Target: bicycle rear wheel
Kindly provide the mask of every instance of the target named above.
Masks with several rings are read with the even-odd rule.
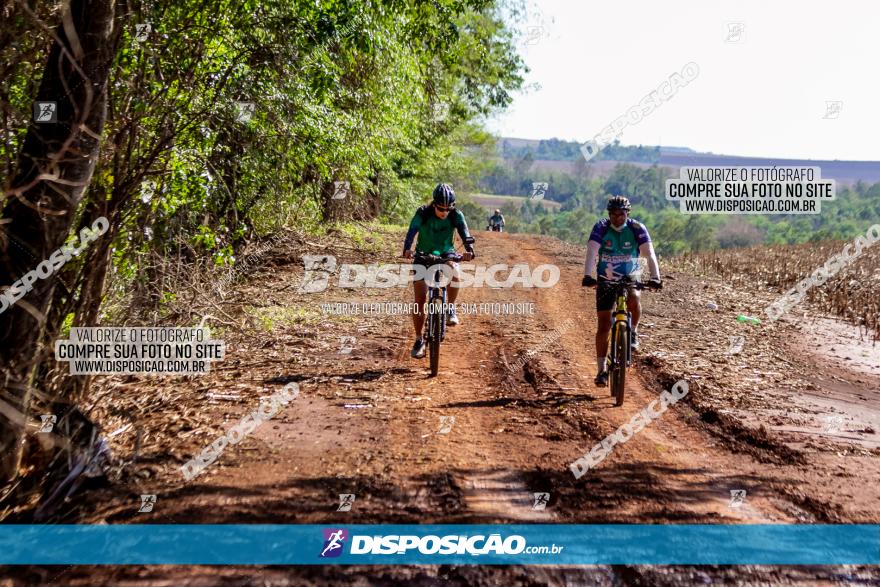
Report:
[[[431,376],[437,376],[439,369],[439,361],[441,337],[441,321],[445,318],[441,312],[442,307],[439,298],[431,301],[431,312],[429,315],[429,331],[431,334],[429,341],[430,370]]]
[[[626,372],[627,350],[628,337],[625,324],[618,322],[615,325],[615,330],[613,338],[614,350],[613,356],[614,360],[612,365],[610,365],[610,384],[612,395],[615,399],[615,406],[622,406],[624,399]]]

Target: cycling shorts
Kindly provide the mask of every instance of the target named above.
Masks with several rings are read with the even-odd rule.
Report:
[[[600,282],[597,284],[596,297],[596,306],[597,312],[610,311],[614,309],[616,304],[616,300],[614,294],[614,288],[613,284],[606,282]],[[628,287],[628,294],[630,297],[639,296],[639,291],[634,288],[636,287]]]
[[[451,262],[444,263],[451,266],[454,275],[458,275],[459,269],[459,262]],[[430,267],[424,263],[413,260],[413,265],[421,265],[426,267]],[[419,282],[424,281],[424,278],[420,278],[416,279],[414,275],[413,282]]]

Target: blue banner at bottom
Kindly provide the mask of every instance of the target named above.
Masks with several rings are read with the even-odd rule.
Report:
[[[390,565],[441,564],[584,565],[607,564],[714,564],[804,565],[880,564],[880,525],[448,525],[6,525],[0,526],[0,564],[105,565],[153,564],[258,565],[383,564]]]

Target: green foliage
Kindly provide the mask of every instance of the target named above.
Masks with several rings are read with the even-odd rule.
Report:
[[[462,195],[457,197],[456,204],[456,208],[464,214],[466,221],[471,232],[477,232],[485,229],[488,216],[485,209],[481,206],[472,201],[469,197]]]
[[[570,242],[585,245],[593,224],[606,215],[605,208],[608,197],[615,195],[626,195],[635,205],[631,216],[647,225],[658,254],[675,255],[687,252],[767,244],[796,244],[829,240],[851,240],[880,218],[880,183],[869,186],[864,184],[840,189],[836,200],[822,203],[822,212],[817,215],[729,215],[683,215],[678,206],[666,200],[664,182],[671,170],[654,166],[643,168],[628,164],[619,164],[606,179],[583,179],[578,182],[572,175],[546,176],[534,179],[551,182],[547,198],[564,202],[560,212],[535,209],[528,204],[519,210],[512,206],[504,208],[508,231],[552,235]]]
[[[427,199],[437,181],[451,181],[460,191],[474,186],[487,161],[469,154],[491,152],[495,140],[479,127],[480,120],[511,103],[511,93],[521,87],[524,67],[502,15],[502,4],[485,0],[381,0],[367,3],[330,0],[159,0],[147,3],[120,4],[113,29],[122,32],[108,84],[109,105],[99,158],[80,210],[102,210],[114,218],[111,292],[139,291],[144,298],[161,303],[163,276],[171,262],[215,267],[234,264],[236,251],[248,240],[288,226],[317,233],[322,225],[383,218],[393,222],[407,222],[415,206]],[[12,174],[54,29],[60,25],[61,3],[49,2],[32,14],[15,2],[4,15],[4,26],[14,35],[0,37],[0,65],[7,74],[0,82],[0,100],[7,115],[2,118],[3,183]],[[351,190],[342,201],[331,198],[335,181],[349,182]],[[135,23],[150,22],[153,30],[145,41],[134,40]],[[250,118],[239,103],[254,103]]]
[[[549,186],[545,198],[563,204],[559,212],[536,211],[528,207],[518,210],[512,206],[504,210],[508,231],[553,235],[572,242],[585,244],[594,222],[605,215],[605,206],[609,195],[626,195],[634,205],[633,216],[648,225],[658,252],[669,255],[686,252],[764,244],[795,244],[828,240],[851,239],[880,218],[880,183],[869,185],[862,182],[839,190],[837,201],[823,202],[821,215],[730,215],[682,215],[676,205],[665,199],[665,179],[678,176],[673,170],[655,165],[648,167],[624,163],[617,164],[606,179],[593,178],[575,143],[554,139],[539,141],[537,147],[514,147],[500,138],[499,149],[504,158],[482,166],[483,173],[477,181],[478,191],[491,194],[530,195],[533,182],[547,182]],[[656,161],[659,151],[655,148],[621,146],[616,143],[601,150],[600,158],[647,162]],[[572,173],[535,171],[535,159],[572,160],[576,162]]]

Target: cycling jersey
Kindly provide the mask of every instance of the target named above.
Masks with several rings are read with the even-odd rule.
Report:
[[[470,236],[464,214],[456,209],[451,211],[447,218],[439,218],[432,209],[425,213],[421,208],[411,220],[404,244],[404,251],[409,250],[417,233],[418,239],[415,252],[430,253],[437,251],[441,254],[455,251],[453,240],[454,231],[457,231],[463,243]]]
[[[497,225],[499,224],[503,226],[504,224],[504,220],[503,215],[498,214],[500,215],[494,215],[489,218],[489,221],[490,225]]]
[[[647,256],[652,277],[659,278],[659,271],[648,231],[644,225],[630,217],[619,231],[614,228],[607,217],[595,223],[589,238],[587,261],[585,267],[585,275],[592,275],[595,267],[599,274],[609,279],[615,280],[625,276],[637,277],[640,272],[638,258],[641,253]],[[597,258],[590,258],[593,253],[598,253],[598,266],[591,266]]]

